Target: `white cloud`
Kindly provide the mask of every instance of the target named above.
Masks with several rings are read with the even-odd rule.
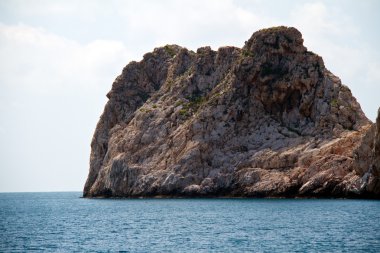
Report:
[[[328,17],[333,14],[329,12],[327,6],[320,2],[315,2],[313,3],[307,3],[298,7],[298,8],[291,13],[291,17],[294,19],[295,23],[298,27],[307,28],[304,30],[310,34],[326,35],[329,34],[335,34],[345,32],[340,29],[341,27],[337,23],[338,20]]]
[[[181,1],[170,1],[147,1],[139,3],[135,2],[124,2],[118,10],[118,14],[125,20],[126,27],[126,32],[137,37],[136,39],[144,39],[153,41],[155,46],[163,45],[169,43],[174,43],[194,49],[201,46],[211,45],[214,48],[224,45],[233,45],[242,46],[243,42],[256,30],[263,24],[261,19],[252,12],[240,7],[231,0],[220,0],[198,1],[187,0]]]
[[[30,91],[47,93],[52,92],[61,92],[67,89],[97,89],[100,87],[109,86],[112,81],[121,70],[128,60],[129,53],[120,41],[99,40],[83,45],[77,42],[48,32],[40,28],[24,25],[8,26],[0,23],[0,67],[1,74],[0,79],[0,85],[5,86],[12,87],[16,89],[29,89]]]
[[[80,189],[84,182],[87,173],[89,152],[89,145],[94,128],[106,101],[105,95],[111,87],[112,82],[129,60],[127,50],[121,42],[106,40],[96,40],[86,44],[82,44],[48,32],[43,29],[21,24],[12,26],[0,24],[0,152],[2,156],[0,163],[0,190],[16,191],[20,189],[31,191],[42,190],[67,190]]]

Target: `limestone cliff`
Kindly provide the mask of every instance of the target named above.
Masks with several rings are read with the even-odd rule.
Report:
[[[167,45],[144,55],[142,61],[129,63],[117,78],[107,96],[109,100],[99,121],[91,145],[90,170],[84,189],[84,197],[195,196],[293,197],[379,197],[380,146],[379,127],[368,120],[348,88],[335,76],[325,68],[322,58],[306,49],[300,32],[294,28],[276,27],[255,32],[242,49],[234,47],[223,47],[214,52],[210,47],[200,48],[194,52],[176,45]]]

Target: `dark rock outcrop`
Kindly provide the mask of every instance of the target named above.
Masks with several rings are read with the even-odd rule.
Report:
[[[300,32],[294,28],[278,27],[257,31],[242,48],[224,47],[214,51],[209,47],[200,48],[195,52],[173,45],[157,48],[151,53],[147,53],[141,62],[132,62],[125,67],[108,94],[109,100],[99,121],[91,145],[90,171],[84,190],[84,197],[216,196],[273,197],[370,197],[379,198],[380,152],[380,118],[375,125],[367,119],[349,89],[335,76],[325,68],[322,58],[306,49]]]

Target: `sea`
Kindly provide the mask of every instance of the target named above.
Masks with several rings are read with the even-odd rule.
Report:
[[[174,252],[380,252],[380,201],[372,200],[314,199],[91,199],[81,198],[81,192],[55,192],[53,193],[0,193],[0,252]]]

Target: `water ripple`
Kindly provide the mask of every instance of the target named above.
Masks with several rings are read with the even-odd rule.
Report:
[[[155,199],[121,200],[79,199],[80,193],[0,193],[0,252],[50,251],[133,252],[380,252],[380,202],[363,200],[291,200],[215,199]]]

